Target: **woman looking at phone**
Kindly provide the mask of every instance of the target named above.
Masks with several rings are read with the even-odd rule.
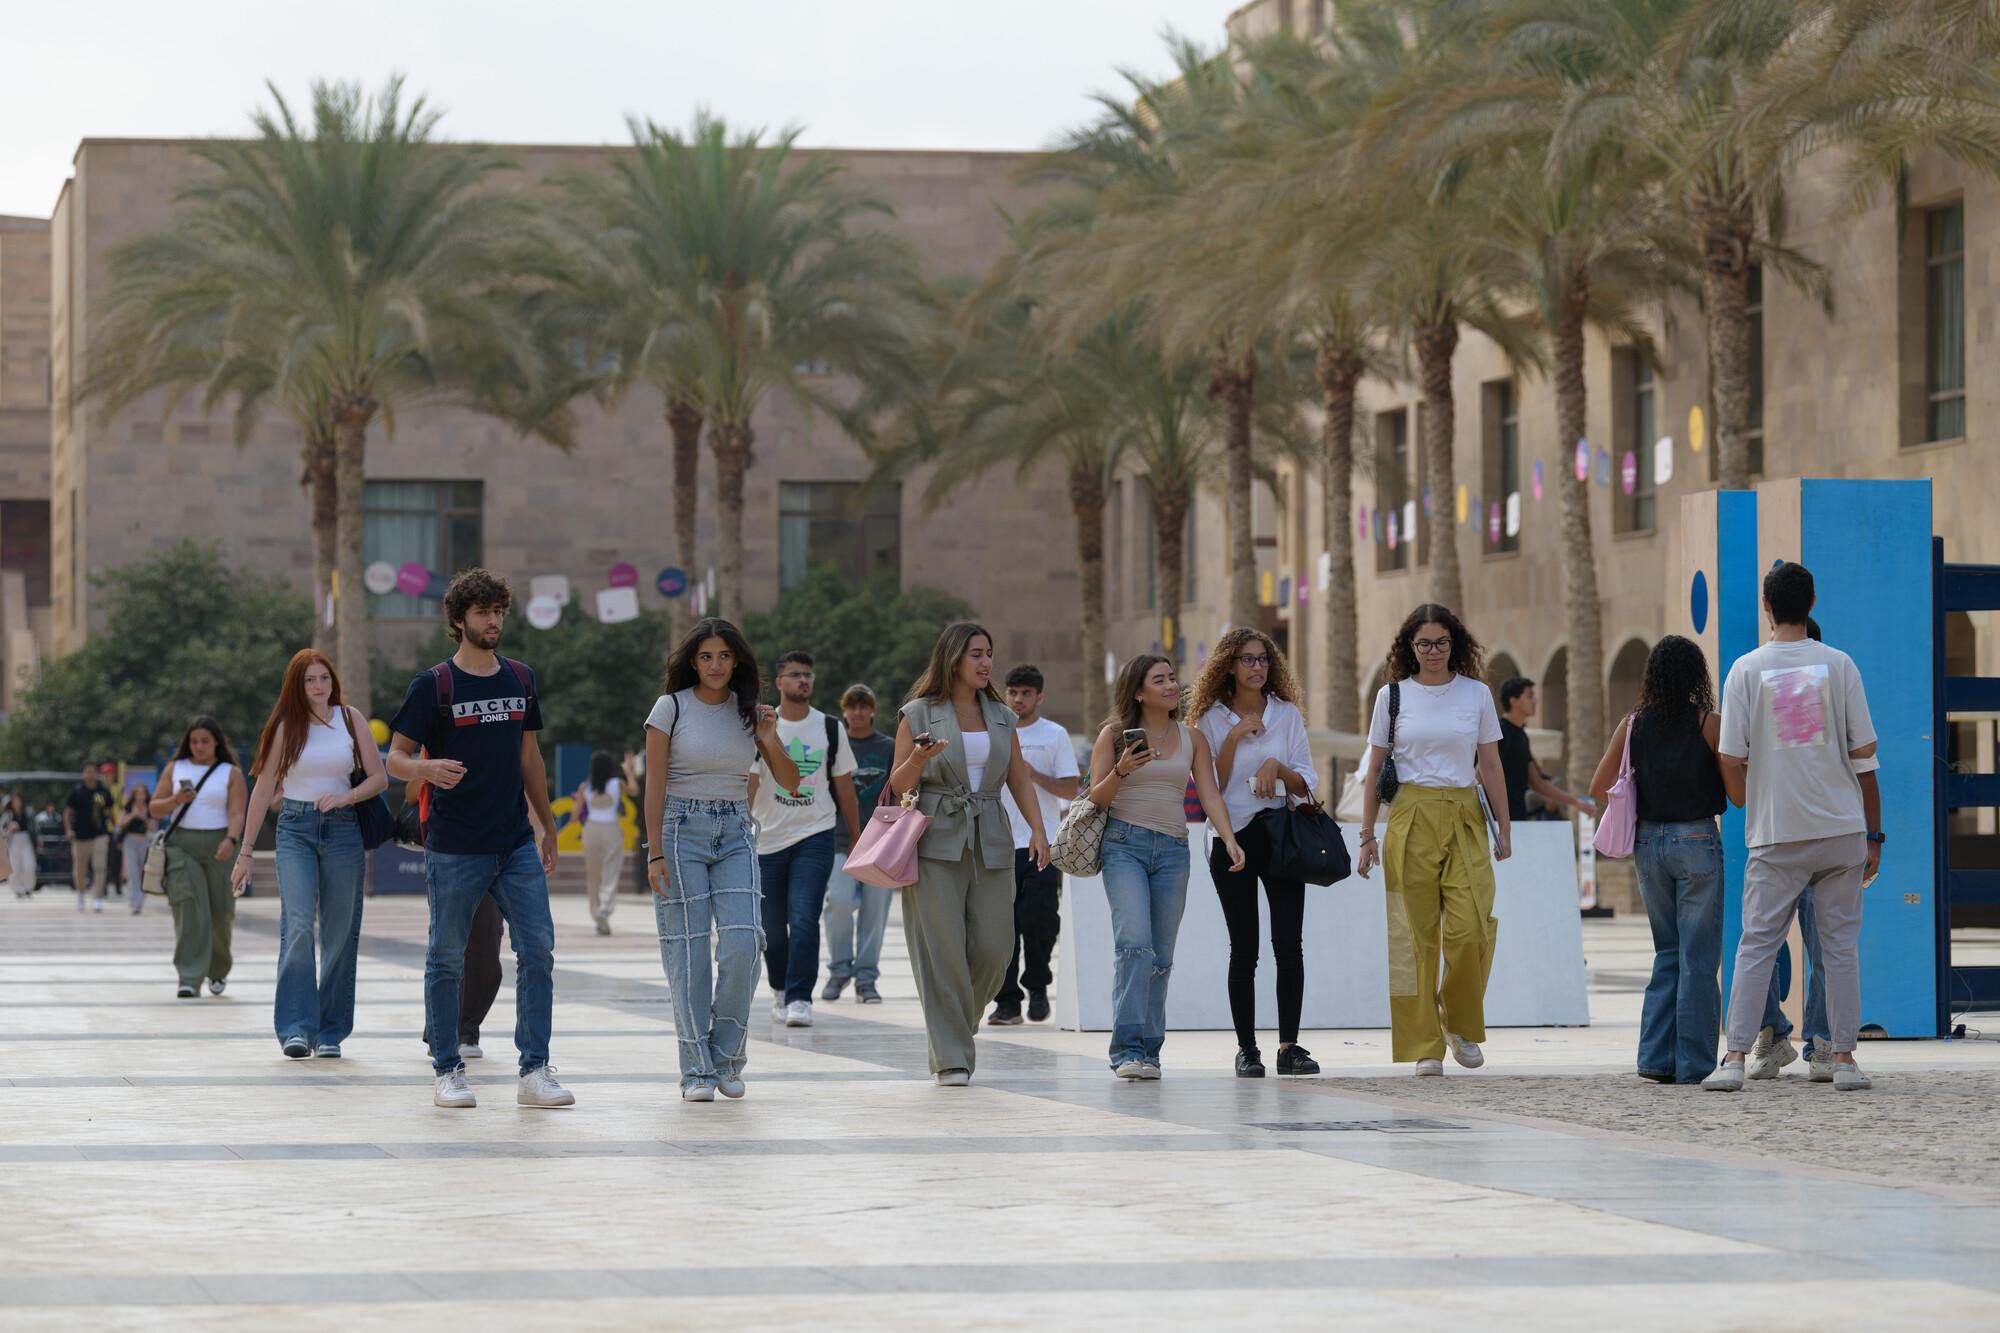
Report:
[[[890,787],[898,796],[915,791],[917,807],[932,820],[919,843],[918,882],[903,898],[904,928],[928,1036],[930,1067],[939,1086],[966,1086],[975,1067],[974,1037],[985,1003],[998,991],[1015,945],[1014,839],[999,793],[1008,789],[1030,827],[1029,855],[1038,869],[1048,866],[1048,847],[1034,787],[1014,731],[1016,719],[992,685],[993,638],[985,628],[963,621],[946,627],[900,715]]]
[[[1260,950],[1258,885],[1261,880],[1270,915],[1270,936],[1275,962],[1279,1041],[1276,1064],[1278,1075],[1312,1075],[1320,1068],[1298,1041],[1305,977],[1303,954],[1305,883],[1271,874],[1269,839],[1259,818],[1265,811],[1286,809],[1293,799],[1310,797],[1318,780],[1307,740],[1299,688],[1285,657],[1270,640],[1249,628],[1227,631],[1212,649],[1194,689],[1189,713],[1215,755],[1215,777],[1227,814],[1213,826],[1232,829],[1244,852],[1239,864],[1225,865],[1221,847],[1211,850],[1211,869],[1229,938],[1228,996],[1239,1048],[1234,1064],[1237,1077],[1260,1078],[1267,1072],[1257,1043],[1255,982]]]
[[[156,818],[171,819],[172,827],[165,846],[164,891],[173,915],[176,940],[174,956],[180,998],[195,998],[205,977],[212,995],[222,995],[231,967],[235,892],[230,885],[230,864],[237,853],[248,790],[219,722],[205,715],[193,720],[160,776],[149,809]]]
[[[1089,772],[1098,775],[1087,798],[1108,812],[1101,849],[1103,885],[1112,916],[1115,951],[1110,1065],[1120,1079],[1159,1079],[1165,1030],[1165,1008],[1176,940],[1184,910],[1189,869],[1189,839],[1184,799],[1190,776],[1220,843],[1216,855],[1236,872],[1246,863],[1215,780],[1215,769],[1206,737],[1180,721],[1181,691],[1172,662],[1164,657],[1142,653],[1124,665],[1113,687],[1113,710],[1094,744]]]

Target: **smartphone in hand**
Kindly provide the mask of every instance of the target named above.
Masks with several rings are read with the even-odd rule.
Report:
[[[1149,748],[1150,743],[1148,735],[1143,728],[1132,728],[1123,730],[1121,739],[1127,752],[1143,751]]]

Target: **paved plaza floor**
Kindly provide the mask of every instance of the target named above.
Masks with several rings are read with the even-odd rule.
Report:
[[[287,1061],[271,1033],[276,902],[261,896],[240,905],[237,966],[225,997],[176,1000],[164,904],[79,916],[67,891],[0,905],[0,1328],[640,1328],[1617,1328],[1993,1327],[2000,1322],[2000,1169],[1994,1132],[2000,1041],[1868,1043],[1860,1054],[1876,1090],[1842,1095],[1802,1074],[1731,1097],[1641,1083],[1628,1071],[1649,947],[1642,922],[1586,922],[1593,1027],[1494,1031],[1486,1070],[1418,1083],[1389,1064],[1386,1032],[1308,1032],[1321,1078],[1235,1080],[1228,1033],[1173,1034],[1159,1083],[1118,1083],[1104,1066],[1104,1035],[987,1027],[972,1088],[933,1087],[900,928],[892,922],[879,1007],[822,1003],[813,1029],[774,1028],[759,990],[745,1101],[680,1102],[667,995],[644,899],[622,899],[611,938],[593,935],[581,899],[559,899],[554,1061],[579,1104],[557,1112],[515,1106],[511,980],[488,1022],[475,1111],[436,1110],[421,1042],[422,902],[374,898],[365,909],[357,1030],[340,1061]]]

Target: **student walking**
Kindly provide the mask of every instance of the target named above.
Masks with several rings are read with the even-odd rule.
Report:
[[[1090,770],[1096,777],[1087,799],[1108,811],[1101,848],[1101,876],[1112,919],[1114,944],[1113,1019],[1109,1056],[1113,1072],[1121,1079],[1159,1079],[1165,1031],[1165,1008],[1189,873],[1189,839],[1184,797],[1191,778],[1232,873],[1240,873],[1246,863],[1215,780],[1215,763],[1206,737],[1180,720],[1182,696],[1171,660],[1143,653],[1127,662],[1113,683],[1113,710],[1094,743]]]
[[[431,920],[425,971],[425,1012],[435,1076],[434,1104],[450,1109],[476,1106],[459,1050],[461,988],[469,933],[482,899],[491,894],[505,920],[516,957],[516,1044],[520,1058],[516,1105],[542,1108],[574,1105],[574,1095],[560,1085],[550,1064],[554,932],[546,882],[555,860],[555,826],[537,737],[543,724],[532,670],[497,653],[512,595],[506,580],[478,567],[456,575],[442,599],[448,634],[459,645],[452,657],[413,678],[393,722],[389,772],[400,781],[421,778],[432,787],[424,859]]]
[[[1051,960],[1060,929],[1061,872],[1053,866],[1035,867],[1029,852],[1030,828],[1009,792],[1002,790],[1002,800],[1014,839],[1015,908],[1015,947],[988,1023],[995,1025],[1017,1025],[1023,1022],[1022,1002],[1027,1000],[1026,1019],[1040,1023],[1050,1016],[1048,989],[1052,982]],[[1024,665],[1010,669],[1005,680],[1005,699],[1017,718],[1016,734],[1041,813],[1044,832],[1058,827],[1066,803],[1077,798],[1080,775],[1070,734],[1059,724],[1041,715],[1046,679],[1036,666]]]
[[[91,900],[94,911],[102,912],[108,886],[110,833],[116,810],[115,799],[105,784],[96,765],[86,765],[82,771],[80,784],[71,791],[65,803],[63,814],[64,833],[71,846],[73,883],[77,894],[76,905],[78,913],[84,912],[87,898]]]
[[[8,796],[0,810],[0,837],[5,839],[11,870],[9,883],[16,897],[24,899],[31,895],[36,885],[37,861],[34,831],[34,818],[24,798],[17,792]]]
[[[218,721],[203,715],[192,722],[158,780],[149,810],[157,818],[173,817],[164,844],[164,892],[173,915],[176,940],[174,956],[180,998],[195,998],[205,978],[213,995],[222,995],[233,964],[232,941],[236,894],[230,883],[230,868],[239,847],[248,788]]]
[[[341,1058],[341,1044],[352,1032],[366,856],[355,806],[386,790],[388,777],[376,745],[360,743],[367,719],[344,701],[331,661],[313,649],[296,652],[285,672],[277,701],[262,732],[253,766],[256,779],[244,828],[259,830],[268,811],[277,805],[276,862],[280,900],[280,939],[273,1026],[284,1054],[291,1058]],[[239,895],[251,886],[255,861],[248,837],[230,874],[232,887]],[[315,923],[320,955],[315,963]]]
[[[1531,790],[1543,800],[1545,812],[1560,806],[1584,813],[1594,808],[1589,798],[1571,795],[1548,780],[1533,755],[1526,727],[1538,710],[1538,695],[1534,680],[1517,675],[1502,683],[1498,691],[1500,729],[1499,755],[1511,821],[1517,822],[1529,819],[1526,794]]]
[[[1238,1077],[1264,1077],[1266,1072],[1256,1033],[1255,977],[1260,952],[1258,885],[1263,884],[1275,964],[1279,1045],[1276,1062],[1279,1075],[1316,1075],[1320,1067],[1297,1041],[1304,994],[1303,930],[1306,888],[1304,882],[1271,873],[1269,838],[1259,817],[1266,811],[1287,809],[1294,799],[1309,798],[1319,783],[1305,731],[1301,691],[1285,657],[1271,641],[1252,629],[1240,628],[1225,633],[1212,650],[1194,689],[1189,712],[1214,756],[1215,777],[1226,813],[1213,827],[1231,830],[1243,849],[1242,863],[1232,866],[1224,860],[1225,847],[1211,847],[1210,867],[1229,937],[1228,997],[1239,1047],[1234,1067]]]
[[[1421,604],[1399,629],[1385,662],[1390,682],[1377,693],[1370,731],[1357,870],[1364,879],[1378,862],[1385,869],[1389,982],[1393,1060],[1416,1063],[1417,1076],[1441,1076],[1445,1049],[1466,1069],[1483,1066],[1484,998],[1497,933],[1493,863],[1511,855],[1511,824],[1497,751],[1501,734],[1492,694],[1481,682],[1482,648],[1455,615],[1440,604]],[[1396,780],[1386,841],[1378,850],[1376,832],[1382,769],[1392,758]]]
[[[820,919],[836,850],[836,824],[845,828],[850,839],[860,836],[853,777],[857,761],[842,739],[843,725],[810,705],[815,678],[811,654],[796,649],[782,654],[777,665],[776,737],[799,775],[793,787],[771,781],[760,755],[747,784],[755,822],[767,974],[773,997],[773,1020],[791,1027],[811,1027],[813,990],[818,972]]]
[[[1654,646],[1646,665],[1638,708],[1617,727],[1591,783],[1592,796],[1603,805],[1618,778],[1628,745],[1636,788],[1635,867],[1656,950],[1641,1012],[1637,1066],[1639,1076],[1659,1083],[1698,1083],[1714,1069],[1721,1017],[1719,970],[1722,936],[1722,851],[1717,819],[1727,803],[1719,757],[1720,722],[1705,656],[1695,642],[1670,634]]]
[[[500,954],[505,924],[497,901],[490,892],[479,899],[469,931],[464,952],[458,1022],[459,1056],[466,1060],[484,1058],[480,1033],[498,995],[503,976]],[[426,783],[420,777],[404,783],[404,802],[415,805],[424,798]],[[427,1057],[435,1057],[427,1015],[424,1036]],[[418,759],[428,758],[420,749]]]
[[[118,853],[122,860],[128,905],[132,915],[141,914],[144,905],[143,872],[147,844],[155,824],[149,809],[152,797],[151,788],[139,783],[128,792],[118,831]]]
[[[742,1098],[749,1014],[762,944],[757,860],[748,802],[748,771],[759,761],[774,783],[796,790],[800,781],[799,769],[778,738],[777,713],[758,702],[762,686],[757,662],[739,629],[728,621],[709,617],[695,624],[670,656],[660,695],[646,719],[646,825],[658,831],[647,868],[652,889],[663,969],[670,987],[684,1101],[713,1102],[716,1095]]]
[[[611,753],[599,749],[592,754],[586,784],[577,792],[574,803],[579,818],[584,821],[582,832],[588,900],[598,936],[611,935],[610,921],[614,911],[625,848],[622,814],[625,787]]]
[[[1879,866],[1882,843],[1877,744],[1859,671],[1846,653],[1809,639],[1806,626],[1815,598],[1813,577],[1805,567],[1788,561],[1767,573],[1762,598],[1773,639],[1732,664],[1725,683],[1719,749],[1729,799],[1745,804],[1749,856],[1744,877],[1742,927],[1733,976],[1724,1061],[1703,1083],[1709,1090],[1739,1091],[1766,1004],[1771,969],[1802,892],[1811,888],[1825,974],[1835,1089],[1864,1090],[1872,1083],[1853,1058],[1859,1023],[1858,947],[1864,886]],[[1775,1077],[1777,1061],[1761,1066],[1758,1077]]]
[[[886,887],[863,884],[843,872],[850,844],[845,821],[836,825],[836,851],[822,919],[829,959],[829,976],[819,996],[822,1001],[838,1000],[848,982],[854,983],[857,1003],[872,1004],[883,1002],[878,987],[880,956],[894,890]],[[854,755],[855,768],[852,775],[858,812],[864,820],[880,801],[894,758],[894,739],[874,730],[878,702],[871,688],[858,682],[846,690],[840,700],[848,747]]]
[[[968,621],[948,625],[934,646],[929,663],[900,713],[890,788],[899,796],[914,791],[917,807],[932,820],[920,840],[916,885],[903,899],[905,933],[927,1032],[929,1065],[939,1086],[967,1086],[976,1066],[974,1034],[986,1001],[1001,983],[1013,944],[1013,841],[998,794],[1006,788],[1030,825],[1029,854],[1038,870],[1049,863],[1039,804],[1015,735],[1015,717],[992,687],[993,639],[989,631]]]

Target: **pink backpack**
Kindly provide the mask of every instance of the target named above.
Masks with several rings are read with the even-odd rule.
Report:
[[[1636,718],[1635,714],[1627,716],[1626,734],[1618,777],[1607,793],[1607,800],[1595,834],[1594,846],[1598,854],[1615,859],[1627,858],[1633,855],[1636,832],[1636,807],[1637,789],[1631,758],[1631,740]]]

